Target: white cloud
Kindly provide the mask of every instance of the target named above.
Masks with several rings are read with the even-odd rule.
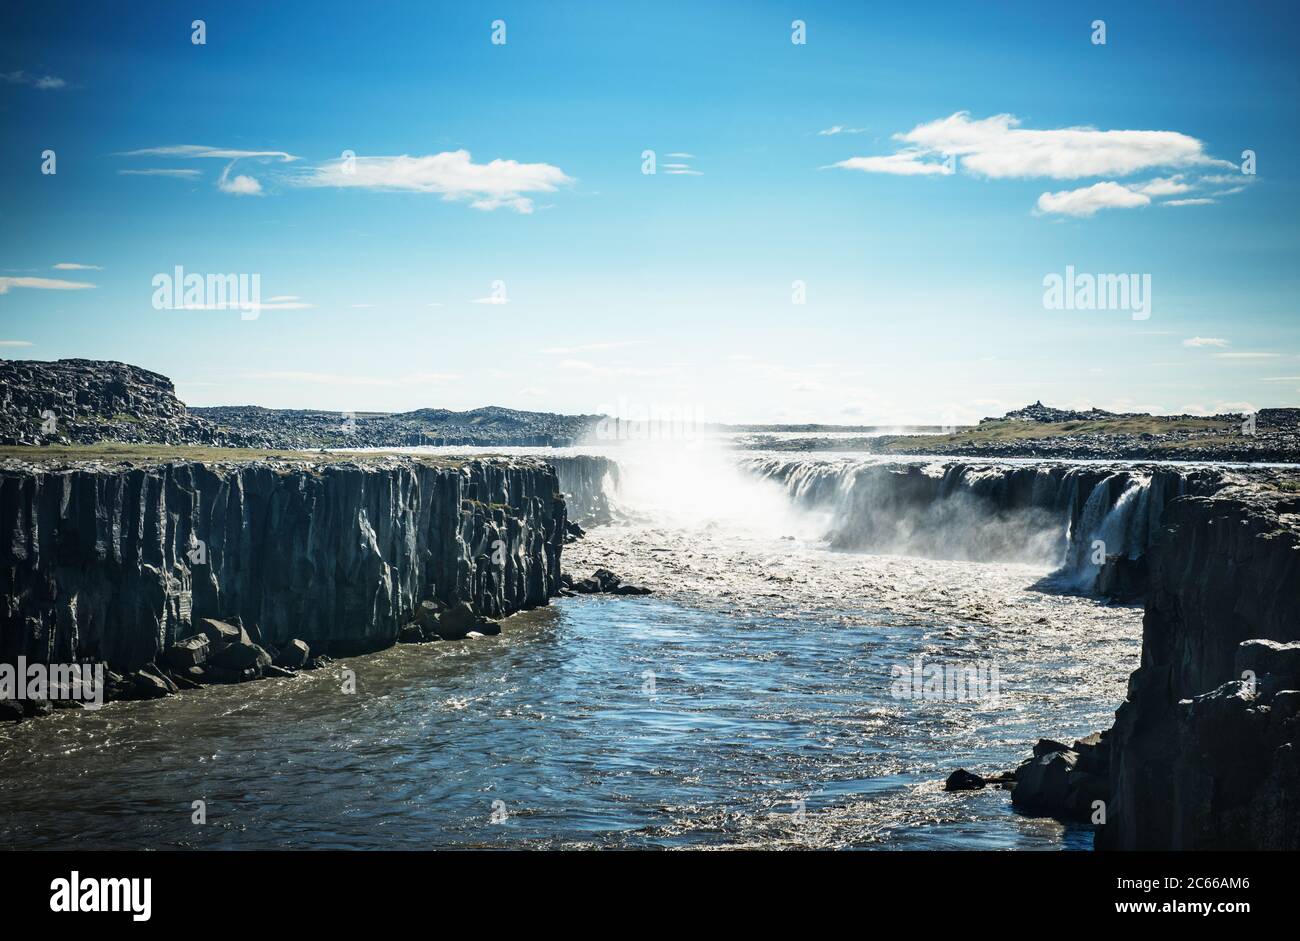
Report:
[[[282,151],[259,151],[218,148],[202,145],[193,145],[187,144],[138,149],[119,153],[118,156],[168,156],[188,158],[205,158],[231,160],[250,158],[275,158],[285,162],[297,161],[298,157]]]
[[[695,155],[690,153],[680,152],[674,152],[664,155],[670,158],[683,159],[694,159]]]
[[[831,167],[895,175],[950,175],[954,172],[951,167],[941,162],[926,162],[921,159],[924,155],[921,151],[912,150],[884,156],[854,157],[832,164]]]
[[[218,189],[226,193],[234,195],[248,195],[259,196],[263,195],[262,188],[259,181],[249,175],[237,175],[231,178],[230,173],[234,165],[233,161],[223,171],[217,182]]]
[[[866,128],[856,128],[846,127],[842,125],[834,125],[830,127],[817,132],[817,136],[835,136],[843,134],[857,134],[866,132]]]
[[[68,82],[59,77],[50,75],[34,76],[20,70],[9,73],[0,73],[0,78],[9,83],[27,85],[40,90],[56,90],[68,87]]]
[[[1090,217],[1102,208],[1132,208],[1150,204],[1152,198],[1114,182],[1104,181],[1085,188],[1041,194],[1037,202],[1037,211],[1044,213],[1054,213],[1082,217]]]
[[[1196,348],[1207,347],[1226,347],[1230,345],[1228,340],[1220,338],[1212,338],[1196,336],[1182,340],[1182,345],[1186,347]]]
[[[469,302],[477,304],[508,304],[510,301],[507,296],[489,295],[489,296],[473,299]]]
[[[0,277],[0,294],[7,294],[11,288],[21,288],[55,290],[77,290],[95,288],[95,284],[55,279],[51,279],[28,277]]]
[[[1220,359],[1242,361],[1255,361],[1257,360],[1279,358],[1280,354],[1267,352],[1231,352],[1227,353],[1218,353],[1213,355]]]
[[[1212,198],[1187,198],[1189,199],[1168,200],[1161,205],[1177,207],[1181,206],[1204,205],[1215,204],[1216,200]]]
[[[56,270],[88,270],[103,271],[102,266],[63,262],[53,265],[52,268]]]
[[[1106,175],[1124,175],[1160,167],[1235,166],[1208,156],[1201,141],[1180,132],[1148,130],[1099,130],[1089,127],[1037,130],[1021,128],[1019,119],[1007,113],[973,121],[967,112],[958,112],[946,118],[919,125],[895,138],[908,145],[934,155],[958,155],[966,170],[991,178],[1018,178],[1045,177],[1064,179]]]
[[[0,340],[0,347],[29,347],[33,345],[32,342],[20,340]]]
[[[200,171],[193,169],[155,168],[151,169],[121,169],[117,171],[121,175],[150,176],[177,178],[194,178],[200,176]]]
[[[357,157],[352,161],[337,159],[320,165],[294,180],[298,185],[430,193],[439,194],[446,200],[469,201],[474,208],[488,211],[500,208],[510,208],[525,214],[533,212],[534,204],[528,193],[553,192],[560,186],[575,182],[558,167],[543,163],[526,164],[513,160],[496,159],[482,164],[473,163],[470,152],[462,149],[428,156],[397,156]]]
[[[1274,377],[1260,378],[1259,381],[1266,382],[1295,382],[1300,381],[1300,376],[1285,376],[1281,377]]]
[[[1169,178],[1156,178],[1144,184],[1131,187],[1135,192],[1154,197],[1180,194],[1188,191],[1192,188],[1190,184],[1183,182],[1182,174]]]

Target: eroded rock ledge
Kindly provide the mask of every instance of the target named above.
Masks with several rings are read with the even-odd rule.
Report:
[[[1131,676],[1127,701],[1119,708],[1111,735],[1110,802],[1107,824],[1098,832],[1097,847],[1124,849],[1300,849],[1300,535],[1300,493],[1241,485],[1208,497],[1184,497],[1166,507],[1160,536],[1152,550],[1140,669]]]
[[[12,461],[0,466],[0,534],[4,547],[0,589],[6,600],[0,644],[0,660],[13,663],[20,654],[33,662],[105,662],[115,671],[130,671],[152,662],[179,639],[195,635],[202,618],[238,619],[254,641],[279,649],[299,639],[321,654],[350,655],[390,646],[427,600],[448,607],[466,604],[478,617],[497,618],[546,602],[558,590],[566,511],[554,468],[530,459],[486,459],[456,463],[382,457],[363,461],[175,462],[149,465],[77,463],[60,466]]]

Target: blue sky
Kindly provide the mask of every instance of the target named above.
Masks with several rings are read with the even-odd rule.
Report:
[[[1300,321],[1297,317],[1297,15],[1292,4],[1160,3],[835,4],[422,3],[9,4],[0,15],[0,206],[0,356],[116,358],[170,375],[187,403],[390,410],[494,404],[565,412],[682,410],[720,421],[964,421],[1040,399],[1050,404],[1169,411],[1300,405]],[[189,273],[258,273],[265,307],[255,320],[231,310],[155,310],[153,278],[180,265]],[[1075,271],[1151,275],[1150,318],[1119,310],[1046,310],[1044,277]],[[791,43],[793,20],[806,22],[806,44]],[[492,44],[493,20],[506,21],[505,45]],[[193,19],[205,20],[206,44],[192,43]],[[655,150],[657,173],[643,174],[643,151]],[[1246,149],[1256,152],[1256,174],[1239,169]],[[55,151],[56,173],[41,173],[44,150]],[[1106,21],[1106,44],[1093,43],[1095,19]],[[792,304],[793,282],[804,282],[806,303]],[[499,281],[509,303],[486,303]]]

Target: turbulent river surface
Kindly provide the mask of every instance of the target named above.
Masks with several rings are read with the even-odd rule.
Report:
[[[1047,565],[960,561],[829,551],[818,534],[825,521],[792,511],[777,490],[723,478],[692,506],[672,468],[657,462],[654,475],[625,474],[623,499],[632,512],[565,548],[565,569],[579,578],[602,566],[656,590],[651,597],[575,597],[505,620],[500,637],[396,647],[287,680],[208,688],[153,702],[111,704],[0,729],[0,846],[11,848],[708,848],[1087,849],[1093,844],[1089,829],[1018,815],[1001,789],[947,795],[942,779],[958,766],[985,772],[1013,768],[1040,735],[1068,740],[1109,726],[1139,652],[1141,609],[1046,590]],[[897,696],[896,673],[921,664],[997,665],[1000,695],[973,701]],[[356,671],[356,693],[342,692],[344,669]],[[194,801],[205,801],[206,823],[194,823]]]

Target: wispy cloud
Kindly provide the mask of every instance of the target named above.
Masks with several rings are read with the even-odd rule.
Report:
[[[817,136],[836,136],[846,134],[856,134],[865,133],[867,129],[848,127],[839,124],[817,131]]]
[[[141,156],[160,156],[189,158],[235,160],[249,158],[268,158],[288,162],[297,161],[298,157],[282,151],[229,149],[202,145],[184,144],[145,148],[130,151],[120,152],[118,156],[136,157]]]
[[[954,169],[944,163],[925,159],[922,151],[914,150],[882,156],[852,157],[829,166],[833,168],[857,170],[863,172],[910,176],[915,175],[951,175]]]
[[[92,283],[31,277],[0,277],[0,294],[6,294],[13,288],[21,288],[51,290],[77,290],[94,288],[97,286]]]
[[[0,73],[0,79],[8,83],[30,86],[39,90],[57,90],[69,87],[69,82],[59,77],[51,75],[36,76],[21,70],[8,73]]]
[[[1103,208],[1131,208],[1151,204],[1150,197],[1114,182],[1104,181],[1085,188],[1041,194],[1036,205],[1038,212],[1062,214],[1080,217],[1090,217]]]
[[[22,340],[0,340],[0,347],[12,348],[19,347],[29,347],[33,345],[31,342]]]
[[[1269,352],[1229,352],[1214,354],[1215,358],[1232,361],[1241,361],[1245,362],[1278,358],[1281,354]]]
[[[60,262],[51,267],[56,270],[89,270],[100,271],[104,270],[102,266],[65,262]]]
[[[488,211],[507,207],[523,214],[533,213],[535,205],[528,193],[551,192],[574,181],[558,167],[544,163],[521,163],[515,160],[495,159],[487,163],[475,164],[469,152],[463,149],[426,156],[381,156],[331,160],[290,181],[301,186],[356,188],[378,191],[433,193],[451,201],[468,201],[473,208]]]
[[[1196,198],[1190,198],[1164,201],[1161,205],[1174,207],[1200,205],[1208,205],[1217,203],[1216,199],[1205,197],[1200,197]]]
[[[221,192],[238,196],[262,196],[263,190],[260,181],[248,174],[233,174],[234,167],[241,160],[292,162],[300,158],[283,151],[233,149],[191,144],[180,144],[138,149],[119,153],[119,157],[164,157],[190,159],[215,159],[229,161],[215,183]],[[199,175],[198,171],[163,168],[149,168],[140,170],[119,170],[124,174],[147,176],[194,177]]]
[[[187,178],[192,179],[201,175],[200,170],[184,168],[149,168],[147,169],[119,169],[117,173],[121,175],[166,177],[175,178]]]
[[[1194,336],[1183,340],[1182,345],[1189,348],[1218,347],[1223,348],[1230,345],[1229,341],[1222,338],[1218,338]]]

